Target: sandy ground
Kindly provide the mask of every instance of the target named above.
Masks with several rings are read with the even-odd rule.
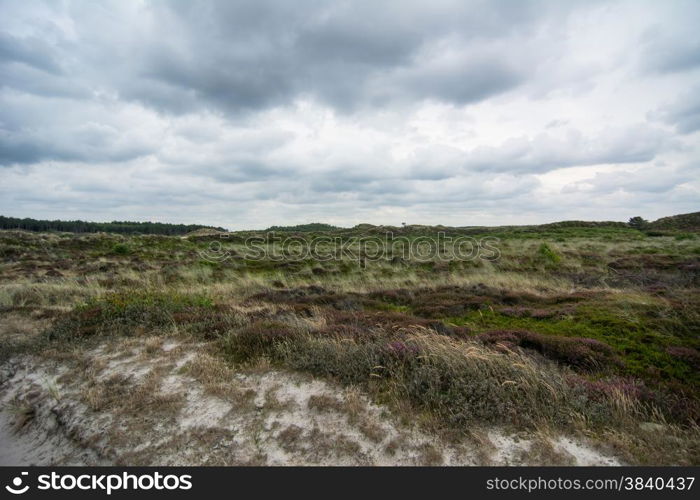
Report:
[[[89,351],[47,359],[25,357],[12,360],[0,368],[0,465],[252,465],[518,465],[522,464],[619,465],[618,460],[566,436],[509,435],[498,429],[475,430],[471,438],[453,443],[433,436],[368,400],[359,390],[343,388],[305,376],[261,367],[246,371],[231,370],[205,351],[205,346],[155,338],[114,342]]]

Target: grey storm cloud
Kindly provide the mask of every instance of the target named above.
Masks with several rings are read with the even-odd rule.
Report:
[[[680,26],[672,30],[664,29],[659,25],[655,25],[648,30],[642,38],[641,43],[643,52],[642,65],[648,70],[663,73],[676,73],[691,70],[700,67],[700,33],[693,26]],[[670,2],[670,7],[681,11],[684,16],[696,19],[700,17],[700,3],[693,1]]]
[[[489,41],[525,34],[567,14],[553,2],[447,2],[441,10],[422,2],[349,2],[223,1],[200,2],[179,1],[147,4],[128,21],[136,25],[116,40],[98,31],[106,22],[105,33],[117,32],[106,16],[98,17],[92,32],[89,25],[104,7],[89,4],[69,11],[87,39],[67,37],[50,43],[35,36],[22,37],[4,32],[0,37],[0,58],[10,74],[18,70],[6,66],[10,64],[25,65],[58,76],[67,60],[76,72],[74,83],[78,88],[86,77],[97,86],[109,85],[125,99],[133,99],[165,112],[184,113],[206,106],[232,111],[253,110],[287,103],[300,95],[311,95],[339,109],[350,109],[363,104],[375,105],[399,99],[431,98],[457,103],[470,103],[513,88],[528,77],[523,68],[515,68],[511,60],[518,44],[498,49],[489,48]],[[422,49],[442,39],[449,40],[471,52],[467,57],[453,59],[440,67],[425,59]],[[17,78],[8,85],[28,85],[30,78]],[[518,57],[533,58],[534,54],[514,54]]]
[[[139,132],[137,127],[128,127],[118,112],[105,111],[89,103],[83,104],[60,100],[37,101],[31,97],[4,94],[0,93],[0,165],[29,164],[48,160],[57,161],[78,161],[91,163],[125,161],[152,153],[157,146],[155,138]]]
[[[700,130],[700,85],[697,85],[684,93],[672,103],[666,105],[655,111],[650,113],[651,119],[658,119],[675,127],[681,134],[688,134]]]
[[[527,77],[501,60],[505,54],[490,52],[482,56],[452,61],[451,65],[436,68],[421,57],[422,48],[440,38],[454,37],[466,44],[475,39],[496,39],[539,22],[535,4],[515,2],[484,2],[479,9],[466,9],[453,2],[448,9],[437,13],[426,4],[405,2],[233,2],[210,2],[204,10],[188,1],[151,5],[149,14],[161,20],[158,27],[147,35],[147,48],[136,64],[137,79],[124,83],[120,90],[127,96],[176,114],[206,104],[232,111],[248,110],[284,104],[300,95],[311,95],[338,109],[349,110],[364,104],[377,105],[395,100],[432,98],[457,103],[469,103],[516,86]],[[163,33],[177,33],[178,40],[173,43]]]
[[[152,147],[148,145],[126,139],[116,130],[107,128],[94,124],[87,124],[80,128],[68,131],[60,132],[53,136],[44,133],[24,130],[10,131],[0,129],[0,162],[29,164],[45,160],[64,161],[76,161],[91,162],[95,160],[114,162],[130,160],[151,153]]]
[[[692,1],[661,2],[524,0],[349,1],[337,0],[178,0],[166,1],[0,1],[0,214],[56,218],[88,205],[98,217],[153,217],[185,222],[191,218],[226,226],[231,214],[240,214],[241,224],[280,223],[291,217],[333,214],[335,223],[358,222],[355,217],[445,217],[433,223],[459,223],[459,211],[521,214],[526,206],[532,213],[549,214],[552,202],[571,207],[597,193],[604,204],[618,209],[617,189],[636,194],[629,203],[652,202],[673,212],[686,207],[698,189],[700,110],[700,36],[694,22],[700,15],[700,3]]]
[[[52,47],[40,38],[36,37],[30,37],[22,38],[10,35],[6,33],[0,33],[0,59],[6,64],[11,63],[27,65],[48,73],[55,74],[60,74],[62,70],[58,60],[57,55]]]

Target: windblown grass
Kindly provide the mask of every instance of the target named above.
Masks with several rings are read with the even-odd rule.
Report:
[[[412,415],[426,415],[444,429],[464,433],[483,423],[531,429],[554,428],[595,436],[614,444],[633,461],[643,463],[697,463],[700,341],[700,237],[678,233],[653,236],[618,225],[561,225],[526,228],[449,228],[455,234],[498,236],[499,260],[468,262],[421,261],[394,257],[378,262],[296,260],[278,247],[272,254],[286,258],[255,260],[242,244],[244,233],[222,243],[232,257],[220,263],[201,259],[211,239],[143,236],[40,234],[0,231],[0,346],[4,359],[20,352],[78,348],[116,336],[188,335],[208,344],[232,369],[243,364],[261,366],[276,365],[334,379],[347,386],[358,387]],[[640,429],[640,424],[651,422],[663,426],[667,442]],[[381,234],[382,228],[361,227],[337,232],[348,237],[364,232]],[[395,228],[412,238],[426,234],[427,228]],[[209,377],[205,383],[219,391],[226,390]],[[189,367],[202,378],[202,366]],[[95,405],[105,395],[95,394]]]

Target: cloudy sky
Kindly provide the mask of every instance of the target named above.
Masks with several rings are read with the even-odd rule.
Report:
[[[625,220],[637,214],[649,218],[700,210],[700,1],[686,1],[396,1],[262,1],[66,1],[0,0],[0,214],[9,216],[93,220],[145,220],[211,224],[237,229],[320,221],[341,225],[410,223],[460,225],[521,224],[570,219]]]

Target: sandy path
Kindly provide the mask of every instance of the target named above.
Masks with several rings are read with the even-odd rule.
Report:
[[[33,433],[19,433],[14,431],[11,417],[4,412],[0,412],[0,466],[37,465],[46,465],[51,464],[52,446],[45,442],[49,439],[45,439],[43,443],[34,436]]]

